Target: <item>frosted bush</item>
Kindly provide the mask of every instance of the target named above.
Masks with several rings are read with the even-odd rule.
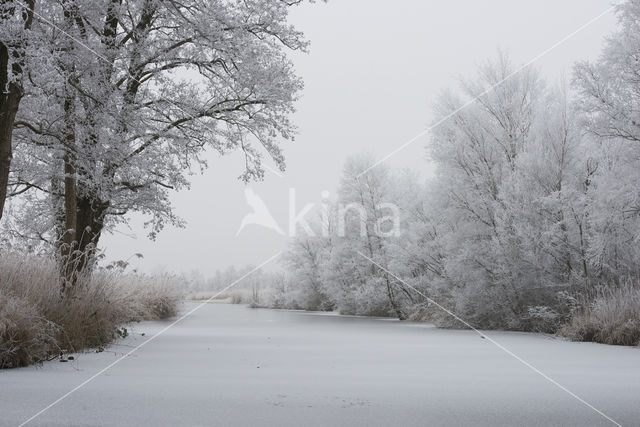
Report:
[[[61,296],[56,263],[46,258],[33,256],[21,256],[11,253],[3,253],[0,259],[0,368],[23,366],[40,362],[61,352],[74,352],[89,348],[106,345],[118,337],[118,328],[129,322],[150,319],[163,319],[176,315],[181,297],[175,284],[176,278],[169,276],[151,276],[128,274],[114,271],[98,270],[92,276],[83,275],[65,298]]]
[[[43,361],[58,347],[55,337],[57,329],[53,323],[44,318],[33,304],[26,300],[9,294],[0,289],[0,369],[25,366]]]
[[[559,333],[575,341],[590,341],[608,344],[640,346],[640,284],[629,282],[620,287],[600,290],[595,300],[578,311],[570,322]]]

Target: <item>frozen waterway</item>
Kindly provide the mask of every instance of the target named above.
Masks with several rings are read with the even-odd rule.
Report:
[[[402,426],[467,425],[494,426],[584,426],[613,425],[609,421],[473,332],[441,330],[424,325],[393,321],[295,312],[251,309],[241,306],[210,303],[31,422],[35,426],[310,426],[321,425]],[[514,333],[488,332],[491,337],[624,426],[640,426],[640,349],[566,342],[543,335]],[[16,426],[167,325],[160,322],[145,322],[134,326],[131,336],[101,353],[80,354],[74,363],[47,362],[43,367],[0,371],[0,425]]]

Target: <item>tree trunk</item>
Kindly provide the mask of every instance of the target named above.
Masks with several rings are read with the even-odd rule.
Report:
[[[77,195],[81,193],[77,186],[77,181],[73,180],[75,185],[71,187],[64,186],[75,193],[75,197],[71,198],[69,194],[65,194],[65,227],[72,225],[69,221],[75,221],[75,228],[70,233],[68,228],[62,246],[62,265],[61,269],[62,281],[62,293],[66,294],[77,282],[79,277],[89,274],[96,263],[96,251],[104,226],[104,220],[108,204],[92,198]]]
[[[94,266],[96,260],[95,256],[98,243],[104,227],[104,221],[108,203],[99,200],[95,198],[83,197],[77,198],[77,247],[78,259],[76,263],[76,274],[90,271]]]
[[[394,293],[393,294],[392,284],[388,274],[384,271],[384,278],[386,283],[387,291],[387,295],[392,308],[395,312],[399,320],[406,320],[406,316],[399,306],[395,300]]]
[[[0,100],[0,220],[2,216],[7,195],[9,174],[12,156],[12,133],[13,125],[18,108],[21,95],[10,88],[9,93],[3,93]]]
[[[5,44],[0,43],[0,88],[1,92],[0,99],[0,219],[1,219],[7,195],[9,173],[12,156],[12,135],[13,125],[23,93],[22,89],[17,83],[8,83],[9,65],[9,50]]]
[[[60,270],[62,282],[61,290],[64,295],[68,289],[75,285],[77,277],[77,251],[78,247],[77,240],[77,182],[75,162],[76,152],[76,136],[74,118],[74,95],[71,87],[67,87],[67,89],[64,105],[66,133],[65,139],[66,153],[64,157],[64,227],[62,236],[61,249]]]
[[[23,92],[21,81],[24,67],[24,45],[12,46],[0,42],[0,220],[2,216],[8,191],[8,180],[12,157],[12,136],[13,126]],[[27,7],[20,11],[24,24],[23,29],[29,29],[32,23],[35,0],[26,0]],[[8,8],[3,11],[0,21],[11,19],[14,9]],[[7,0],[2,0],[0,4],[4,6]],[[8,78],[12,75],[12,81]]]

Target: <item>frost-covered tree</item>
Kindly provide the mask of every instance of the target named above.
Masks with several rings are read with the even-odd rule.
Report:
[[[287,270],[288,280],[295,283],[295,290],[281,304],[288,304],[293,307],[308,310],[326,311],[334,308],[335,300],[334,296],[329,294],[325,279],[327,275],[327,263],[332,251],[332,238],[323,236],[315,236],[297,235],[285,255],[285,264]]]
[[[396,238],[394,224],[400,221],[394,200],[393,185],[394,178],[389,168],[383,165],[370,169],[376,159],[370,154],[362,154],[348,159],[344,167],[339,189],[338,226],[340,238],[336,241],[330,262],[330,271],[336,273],[330,282],[336,292],[344,294],[345,287],[350,290],[349,297],[342,300],[341,311],[363,314],[388,315],[392,313],[400,318],[405,318],[398,293],[402,285],[384,270],[389,268],[389,245]],[[362,254],[373,260],[375,264],[362,257]]]
[[[375,159],[370,153],[350,157],[345,164],[336,200],[314,224],[315,236],[298,235],[286,255],[286,264],[290,280],[296,283],[297,291],[293,299],[295,307],[324,310],[334,308],[344,314],[370,315],[406,317],[408,304],[414,297],[403,284],[388,273],[400,242],[408,237],[398,235],[402,230],[401,223],[408,214],[401,211],[403,201],[415,201],[415,195],[407,193],[409,180],[398,174],[392,174],[388,167],[380,166],[361,174],[373,165]],[[363,255],[374,261],[367,260]]]
[[[504,55],[480,68],[477,78],[462,85],[462,97],[445,92],[435,109],[443,117],[455,112],[447,121],[435,129],[430,146],[431,154],[438,167],[437,177],[432,186],[433,206],[430,210],[432,229],[427,240],[438,255],[431,279],[452,291],[455,309],[477,325],[492,327],[553,329],[568,314],[563,295],[588,286],[590,277],[588,262],[588,218],[590,183],[594,161],[590,141],[584,138],[564,87],[549,87],[532,68],[513,74],[513,67]],[[472,98],[477,100],[468,107],[456,112],[459,105]]]
[[[638,81],[638,74],[640,55],[640,1],[630,0],[616,6],[620,30],[607,38],[600,58],[596,63],[580,62],[575,67],[574,81],[576,87],[580,92],[580,108],[585,115],[587,130],[604,139],[619,138],[635,144],[640,143],[640,122],[637,116],[640,105],[640,85]]]
[[[574,79],[575,87],[579,91],[577,105],[582,112],[586,129],[595,140],[594,150],[598,155],[594,164],[594,175],[590,177],[591,195],[589,222],[591,226],[590,245],[588,252],[589,260],[601,280],[619,282],[623,277],[640,274],[640,216],[640,141],[640,54],[640,1],[632,0],[617,6],[620,30],[608,38],[600,58],[596,63],[583,62],[576,65]]]
[[[520,157],[533,142],[532,127],[535,121],[543,86],[535,70],[527,69],[510,77],[514,68],[502,54],[497,60],[480,67],[477,79],[465,82],[462,87],[462,97],[449,92],[443,95],[436,107],[437,113],[444,117],[454,112],[468,99],[477,99],[470,107],[456,113],[434,131],[431,144],[431,154],[438,167],[438,181],[434,184],[440,188],[439,211],[435,214],[447,219],[449,231],[441,236],[445,250],[444,271],[452,286],[464,288],[461,298],[462,305],[476,305],[478,318],[503,317],[500,321],[517,318],[520,294],[514,285],[524,279],[525,270],[518,268],[518,260],[523,259],[522,250],[514,221],[504,196],[504,186],[518,169]],[[496,303],[503,313],[497,312]]]
[[[18,117],[17,142],[22,148],[11,176],[14,192],[24,192],[30,203],[30,216],[40,215],[40,229],[33,234],[52,240],[64,239],[65,245],[83,255],[77,265],[82,270],[103,233],[135,211],[149,215],[152,238],[166,223],[181,225],[168,200],[169,191],[188,187],[188,175],[207,166],[203,156],[206,149],[214,149],[222,155],[240,149],[246,158],[243,180],[260,179],[263,175],[261,160],[265,154],[285,168],[279,141],[293,138],[296,129],[289,119],[302,84],[287,56],[287,50],[304,50],[308,42],[287,22],[288,10],[301,1],[252,0],[248,1],[160,0],[67,0],[38,2],[33,30],[52,53],[48,72],[33,75]],[[57,236],[45,235],[42,229],[58,229]],[[30,57],[26,60],[35,63],[43,58]]]

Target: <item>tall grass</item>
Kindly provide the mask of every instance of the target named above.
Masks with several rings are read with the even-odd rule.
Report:
[[[104,346],[118,337],[118,328],[129,322],[151,319],[162,319],[176,315],[180,298],[171,276],[151,276],[128,274],[112,271],[102,270],[80,277],[74,288],[65,297],[61,295],[56,263],[40,257],[3,253],[0,259],[0,368],[11,368],[37,363],[63,352],[75,352],[88,348]]]
[[[577,311],[569,323],[560,330],[560,334],[573,340],[595,342],[607,344],[635,346],[640,345],[640,283],[629,282],[619,287],[601,289],[593,301]]]

